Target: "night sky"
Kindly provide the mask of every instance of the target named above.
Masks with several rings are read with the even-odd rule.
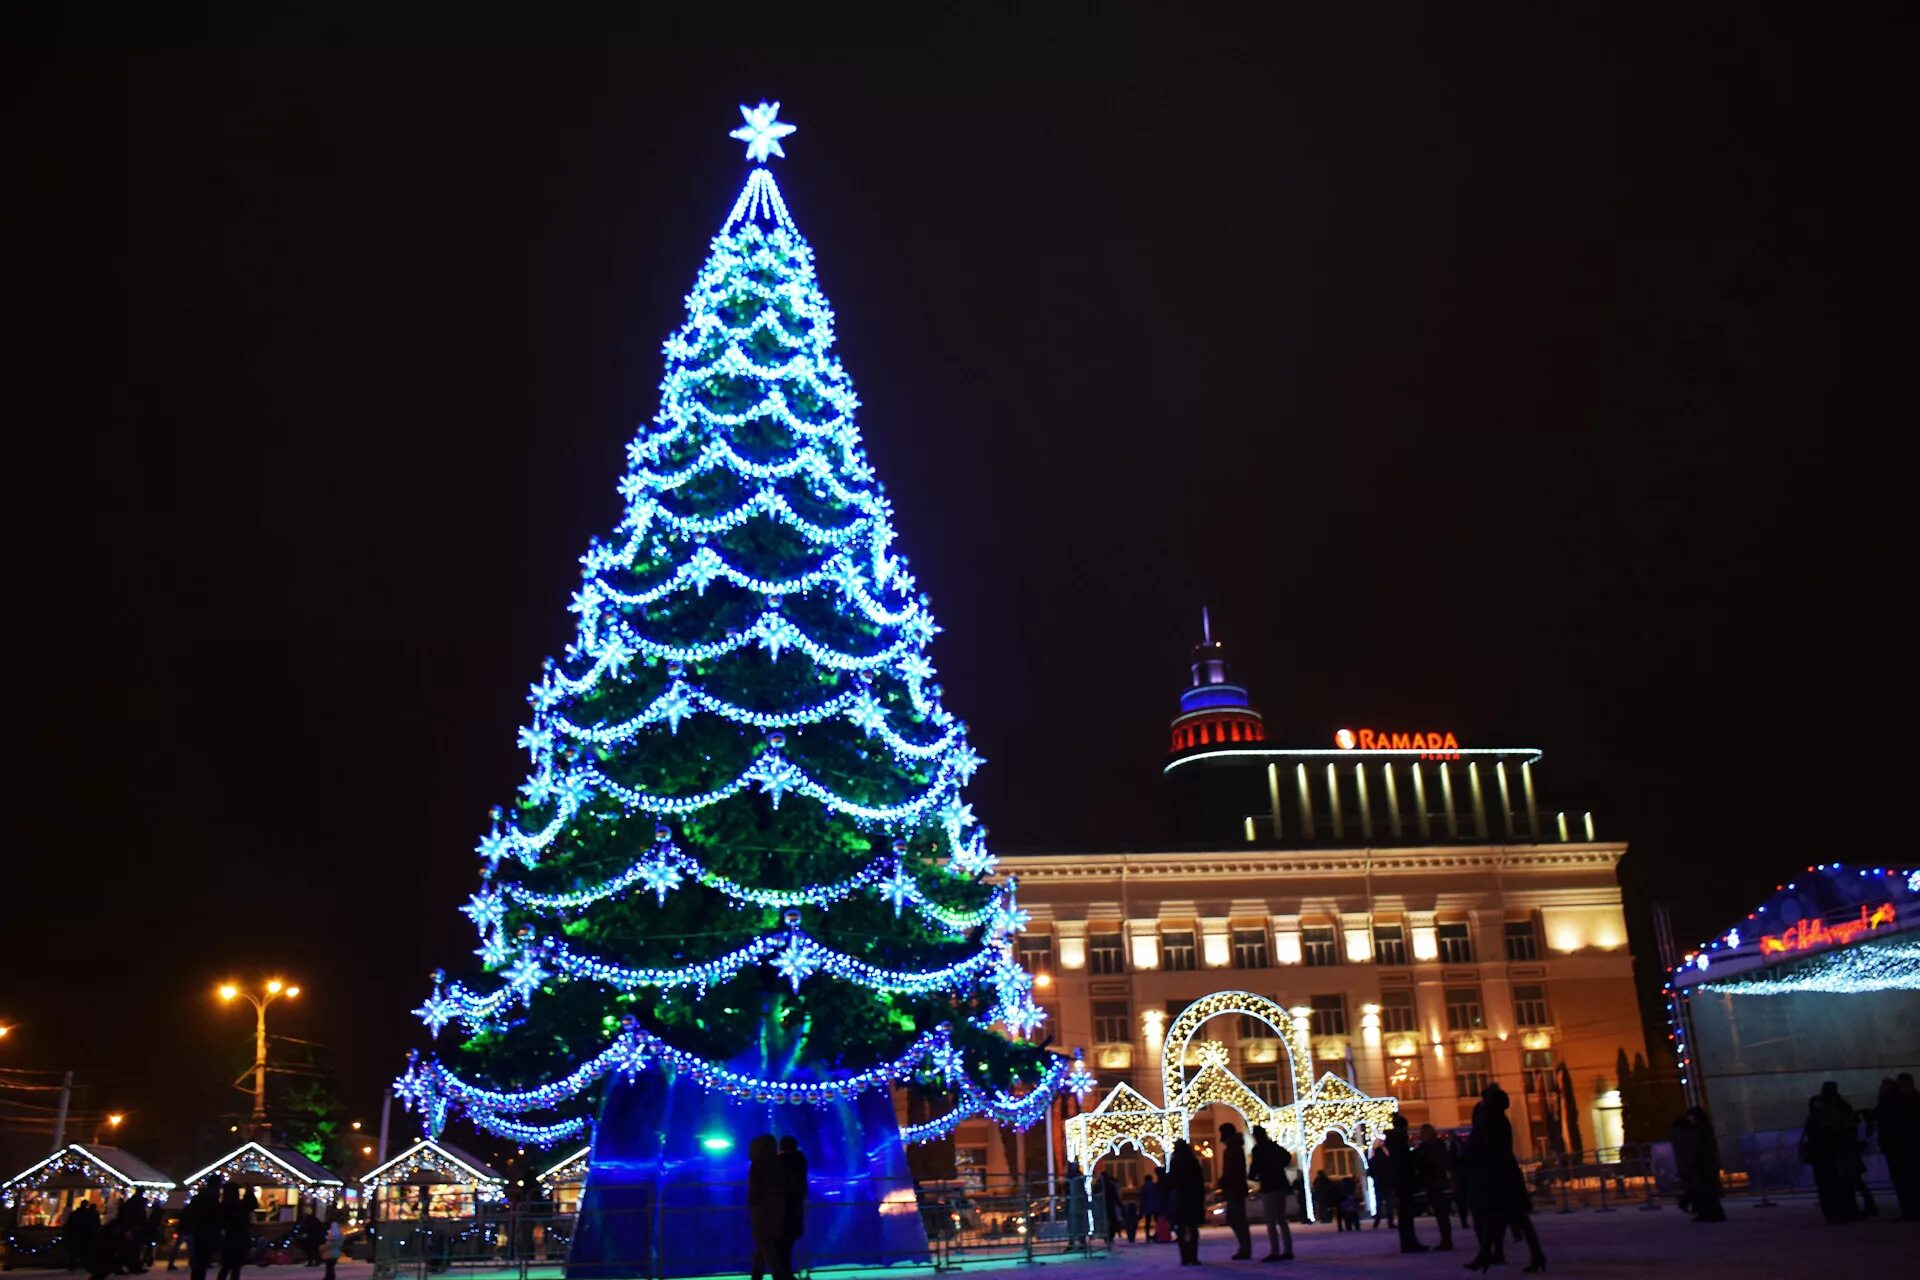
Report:
[[[708,6],[647,31],[534,39],[507,26],[386,32],[380,52],[333,32],[149,29],[110,49],[98,33],[16,33],[7,41],[9,806],[0,924],[0,1067],[78,1068],[93,1106],[129,1109],[128,1146],[183,1161],[200,1119],[245,1100],[224,1088],[252,1024],[210,996],[217,979],[280,972],[308,989],[274,1029],[325,1044],[349,1109],[365,1116],[422,1031],[410,1015],[433,964],[468,965],[474,840],[521,779],[525,687],[569,636],[578,554],[618,520],[623,445],[655,409],[661,342],[744,175],[736,103],[777,98],[799,130],[774,168],[815,251],[904,547],[946,630],[934,646],[948,700],[989,762],[969,792],[1001,850],[1150,848],[1164,838],[1157,765],[1203,602],[1277,740],[1319,747],[1339,724],[1452,729],[1468,744],[1541,746],[1549,789],[1634,846],[1624,872],[1634,907],[1667,897],[1683,945],[1717,929],[1807,861],[1887,858],[1899,787],[1907,481],[1888,437],[1912,418],[1910,322],[1878,237],[1912,208],[1894,193],[1897,80],[1870,64],[1887,33],[1752,7],[1354,7],[1215,23],[1060,5],[1053,20],[950,16],[940,28],[816,21],[796,6],[771,27]]]

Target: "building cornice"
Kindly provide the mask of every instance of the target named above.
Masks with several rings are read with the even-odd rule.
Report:
[[[1426,873],[1431,874],[1587,870],[1612,872],[1628,849],[1624,842],[1479,846],[1439,846],[1321,850],[1234,850],[1149,853],[1002,855],[999,869],[1026,884],[1105,880],[1120,875],[1139,880],[1167,879],[1306,878],[1346,875]]]

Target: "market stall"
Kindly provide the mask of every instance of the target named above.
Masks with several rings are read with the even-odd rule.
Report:
[[[72,1268],[78,1260],[71,1258],[63,1230],[70,1214],[83,1203],[91,1204],[103,1221],[113,1221],[123,1202],[140,1195],[149,1206],[163,1203],[176,1184],[143,1160],[117,1147],[73,1143],[33,1164],[0,1185],[0,1208],[8,1213],[3,1265],[8,1269],[22,1265],[62,1265]]]
[[[306,1207],[323,1219],[340,1203],[345,1183],[339,1176],[294,1149],[249,1141],[185,1179],[182,1184],[189,1197],[210,1181],[216,1185],[231,1183],[253,1188],[259,1203],[258,1222],[293,1222]]]

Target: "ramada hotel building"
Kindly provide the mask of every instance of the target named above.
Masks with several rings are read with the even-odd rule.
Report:
[[[1237,988],[1307,1012],[1315,1071],[1343,1075],[1367,1094],[1395,1096],[1414,1124],[1464,1125],[1483,1086],[1497,1079],[1513,1097],[1516,1143],[1524,1155],[1567,1139],[1566,1090],[1585,1151],[1622,1142],[1616,1058],[1645,1051],[1616,869],[1627,845],[1597,838],[1592,813],[1543,807],[1538,749],[1463,745],[1446,730],[1400,746],[1393,730],[1330,731],[1323,747],[1274,746],[1245,689],[1230,682],[1223,646],[1209,637],[1194,649],[1192,686],[1183,692],[1164,769],[1178,847],[1162,852],[1004,857],[1033,923],[1017,940],[1056,1046],[1083,1046],[1100,1085],[1080,1106],[1090,1107],[1123,1080],[1158,1107],[1169,1100],[1160,1065],[1164,1031],[1187,1005],[1215,991]],[[1263,1021],[1228,1015],[1204,1023],[1186,1058],[1195,1067],[1203,1040],[1224,1043],[1232,1071],[1270,1104],[1291,1101],[1283,1044]],[[1008,1172],[1008,1154],[983,1122],[955,1134],[960,1171]],[[1150,1168],[1130,1152],[1101,1164],[1130,1186]],[[1351,1173],[1353,1153],[1331,1140],[1314,1160]],[[1196,1140],[1233,1115],[1216,1105],[1193,1120]],[[1032,1172],[1050,1155],[1034,1136],[1023,1158]]]

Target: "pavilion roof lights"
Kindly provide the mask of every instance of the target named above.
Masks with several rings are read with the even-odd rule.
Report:
[[[250,1140],[183,1180],[182,1185],[191,1191],[208,1178],[218,1175],[230,1181],[257,1181],[272,1185],[312,1188],[344,1186],[344,1179],[292,1148],[266,1145]]]
[[[361,1184],[370,1187],[389,1185],[427,1185],[469,1183],[503,1188],[506,1181],[504,1176],[473,1155],[444,1142],[423,1138],[411,1147],[361,1177]]]
[[[0,1206],[11,1207],[18,1193],[49,1187],[58,1188],[92,1186],[116,1187],[128,1194],[141,1189],[152,1195],[162,1195],[173,1190],[176,1184],[163,1173],[130,1152],[111,1146],[73,1143],[47,1156],[0,1185]]]

